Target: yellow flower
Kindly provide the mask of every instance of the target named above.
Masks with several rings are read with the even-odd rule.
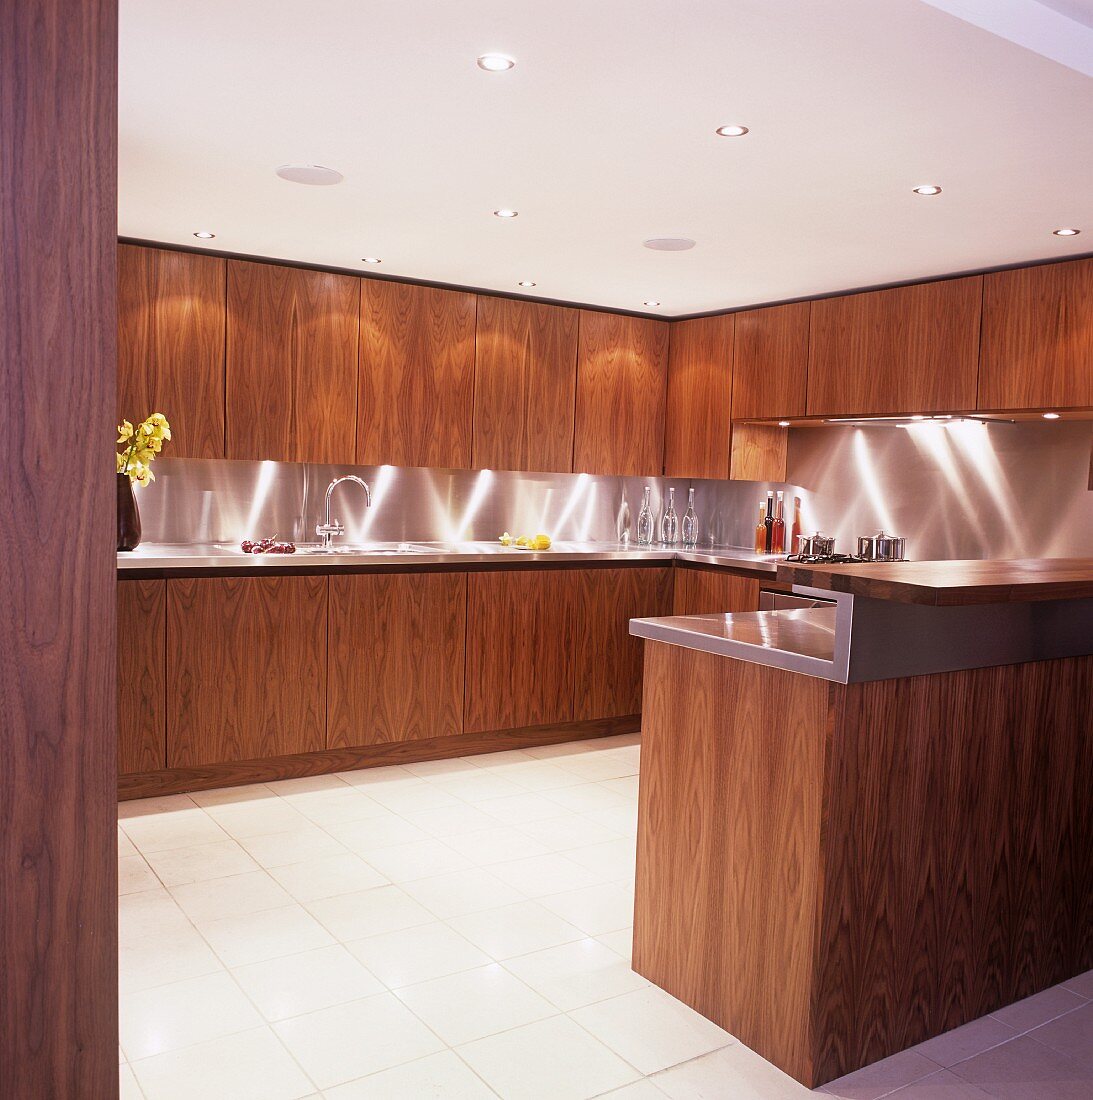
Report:
[[[126,463],[126,459],[124,453],[119,453],[116,455],[117,463],[117,473],[123,473]]]
[[[133,435],[134,431],[132,423],[127,420],[123,420],[123,422],[118,428],[118,436],[117,443],[121,444],[127,442]]]

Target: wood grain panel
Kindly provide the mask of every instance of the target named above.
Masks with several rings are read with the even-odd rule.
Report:
[[[736,313],[732,402],[732,418],[786,418],[805,414],[808,363],[810,302],[799,302]]]
[[[663,460],[668,348],[668,327],[667,322],[585,310],[580,315],[573,471],[634,476],[655,475],[662,470]]]
[[[0,5],[0,238],[4,242],[0,287],[0,524],[4,542],[0,565],[0,1093],[11,1100],[95,1100],[117,1096],[117,902],[116,821],[115,512],[110,432],[115,410],[117,251],[117,6],[114,0],[39,1]]]
[[[878,415],[959,411],[975,409],[983,277],[975,276],[816,300],[811,303],[807,400],[808,415]]]
[[[259,263],[230,260],[227,269],[227,350],[226,354],[227,454],[229,458],[353,464],[355,453],[359,280],[351,276]]]
[[[736,480],[783,481],[787,480],[788,429],[775,426],[743,423],[735,423],[732,428],[730,468],[730,476]]]
[[[1093,258],[1017,269],[984,275],[983,330],[978,409],[1009,409],[1093,406]]]
[[[166,768],[166,580],[122,580],[117,585],[118,774],[144,772]]]
[[[155,410],[165,413],[172,427],[172,439],[165,454],[170,457],[225,458],[225,356],[226,261],[222,258],[123,244],[118,246],[118,353],[117,420],[128,419],[136,423]]]
[[[670,333],[664,459],[664,471],[667,476],[709,478],[727,478],[734,366],[734,315],[720,315],[672,323]]]
[[[713,614],[754,611],[758,610],[760,582],[758,578],[734,574],[722,569],[707,569],[677,565],[672,570],[673,584],[672,615]]]
[[[468,583],[466,691],[463,728],[467,734],[522,726],[568,722],[574,720],[575,644],[577,617],[578,571],[571,570],[538,569],[534,570],[469,574]]]
[[[472,466],[479,468],[571,472],[578,321],[578,310],[546,304],[479,296],[476,335]]]
[[[337,575],[330,577],[329,640],[330,658],[327,749],[450,736],[463,732],[463,713],[466,618],[466,575],[457,573]]]
[[[172,767],[247,760],[322,749],[326,743],[327,648],[327,578],[322,576],[284,577],[176,579],[168,580],[168,765]]]
[[[470,466],[474,375],[476,300],[474,294],[363,278],[360,290],[360,348],[357,463],[461,468]]]
[[[653,617],[671,614],[671,572],[665,568],[631,568],[581,570],[578,574],[578,600],[576,648],[575,716],[578,720],[638,713],[641,709],[643,653],[643,640],[629,635],[629,619],[639,617]]]

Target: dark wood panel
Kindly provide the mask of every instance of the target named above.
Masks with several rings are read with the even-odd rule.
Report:
[[[461,573],[334,575],[330,577],[328,727],[326,747],[333,748],[442,737],[462,733],[463,722],[466,618],[466,575]]]
[[[630,618],[662,616],[671,613],[671,571],[666,568],[583,569],[578,574],[576,649],[575,716],[578,720],[638,713],[641,709],[642,689],[643,641],[628,634]]]
[[[474,374],[476,299],[474,294],[363,278],[360,291],[360,348],[357,463],[461,468],[470,466]]]
[[[808,361],[810,302],[799,302],[736,313],[732,403],[732,418],[783,418],[805,415]]]
[[[445,759],[636,732],[640,727],[640,716],[635,714],[616,718],[538,726],[419,740],[394,741],[347,749],[337,749],[251,761],[180,768],[120,777],[118,797],[122,800],[324,774],[348,770],[440,759]]]
[[[259,263],[230,260],[227,269],[227,350],[226,354],[227,454],[229,458],[352,464],[355,454],[359,280],[351,276]]]
[[[117,418],[138,422],[155,410],[164,413],[172,426],[172,439],[165,454],[170,457],[225,458],[225,350],[226,262],[223,258],[122,244],[118,246],[118,351]]]
[[[732,428],[730,474],[734,480],[785,481],[787,477],[788,429],[775,426],[743,423],[735,423]]]
[[[466,692],[463,727],[467,734],[499,729],[573,721],[574,717],[574,690],[576,670],[574,641],[577,622],[577,571],[546,569],[536,571],[483,573],[468,575]]]
[[[580,472],[640,476],[660,473],[663,463],[668,347],[668,324],[661,321],[583,310],[580,314],[573,470]]]
[[[124,580],[117,584],[118,774],[152,771],[166,766],[166,580]]]
[[[1015,269],[984,276],[983,330],[978,409],[1044,408],[1093,405],[1093,258],[1070,262]]]
[[[327,577],[301,577],[176,579],[168,580],[168,765],[172,767],[247,760],[322,749],[326,743],[327,648]]]
[[[0,238],[3,242],[0,294],[0,524],[4,542],[0,568],[0,1078],[0,1094],[12,1100],[95,1100],[117,1096],[117,996],[116,727],[114,477],[109,433],[115,415],[117,252],[117,6],[114,0],[42,1],[0,5]]]
[[[816,300],[811,302],[807,410],[809,415],[847,415],[946,412],[975,409],[983,277],[975,276]]]
[[[673,581],[672,615],[691,615],[757,611],[758,607],[760,582],[758,578],[730,573],[722,569],[709,569],[677,566],[672,569]]]
[[[710,478],[729,477],[729,446],[734,366],[733,341],[735,315],[721,315],[673,323],[670,332],[664,459],[664,471],[668,476]]]
[[[578,317],[577,309],[481,295],[478,300],[475,364],[473,438],[473,467],[478,468],[571,472],[572,463]]]

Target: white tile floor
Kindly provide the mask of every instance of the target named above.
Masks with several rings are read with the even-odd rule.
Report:
[[[637,737],[616,738],[125,803],[119,807],[121,1096],[149,1100],[229,1100],[481,1098],[572,1100],[603,1096],[621,1100],[792,1100],[813,1095],[730,1036],[634,973],[629,966],[639,750]],[[1093,973],[829,1084],[825,1092],[851,1100],[1010,1097],[1032,1100],[1093,1096]]]

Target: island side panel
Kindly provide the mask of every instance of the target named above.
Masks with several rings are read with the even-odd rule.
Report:
[[[656,642],[646,643],[633,966],[638,972],[722,1026],[799,1080],[812,1079],[814,1043],[809,1019],[819,883],[821,808],[831,685],[826,681]]]

